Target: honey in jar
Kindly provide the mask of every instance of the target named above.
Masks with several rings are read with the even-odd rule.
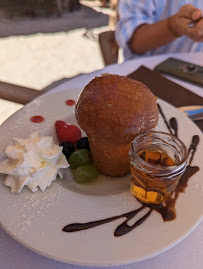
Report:
[[[187,150],[182,141],[172,135],[161,132],[148,132],[138,136],[133,140],[129,154],[130,158],[131,184],[131,193],[142,203],[148,205],[159,205],[165,202],[169,198],[176,187],[181,176],[185,170],[186,166]]]

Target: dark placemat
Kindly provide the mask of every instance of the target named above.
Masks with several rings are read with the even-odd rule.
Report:
[[[173,82],[162,76],[158,73],[147,68],[143,66],[141,66],[141,67],[132,73],[128,75],[129,78],[137,80],[143,83],[148,86],[153,93],[158,97],[166,101],[176,107],[186,106],[191,105],[203,105],[203,98],[191,92],[185,88]],[[200,121],[195,121],[195,123],[203,132],[203,120],[198,120]]]

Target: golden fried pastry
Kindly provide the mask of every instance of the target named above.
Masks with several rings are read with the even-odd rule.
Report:
[[[103,174],[109,176],[122,176],[129,172],[129,163],[128,150],[129,152],[131,142],[137,134],[153,129],[158,124],[158,108],[156,102],[156,98],[150,90],[145,85],[138,81],[133,80],[126,77],[117,75],[104,74],[100,77],[97,77],[88,84],[81,93],[77,101],[75,113],[78,124],[86,133],[88,137],[94,166]]]

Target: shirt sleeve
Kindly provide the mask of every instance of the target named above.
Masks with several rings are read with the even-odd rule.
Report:
[[[124,50],[129,49],[128,47],[128,43],[132,36],[132,35],[136,28],[143,24],[150,24],[155,22],[156,12],[156,8],[153,0],[120,0],[119,3],[119,21],[116,28],[115,35],[117,41],[120,47],[124,49]]]

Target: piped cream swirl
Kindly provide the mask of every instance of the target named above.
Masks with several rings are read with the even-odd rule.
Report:
[[[0,173],[7,174],[4,183],[5,185],[10,187],[12,193],[19,193],[26,185],[33,193],[39,189],[45,191],[47,187],[49,187],[54,180],[56,180],[57,174],[61,179],[63,176],[61,168],[65,168],[70,167],[66,159],[66,158],[62,152],[62,147],[61,147],[53,142],[53,136],[45,136],[39,137],[38,132],[33,132],[29,137],[25,139],[17,138],[13,138],[13,145],[8,146],[5,150],[5,155],[9,158],[0,163]]]

